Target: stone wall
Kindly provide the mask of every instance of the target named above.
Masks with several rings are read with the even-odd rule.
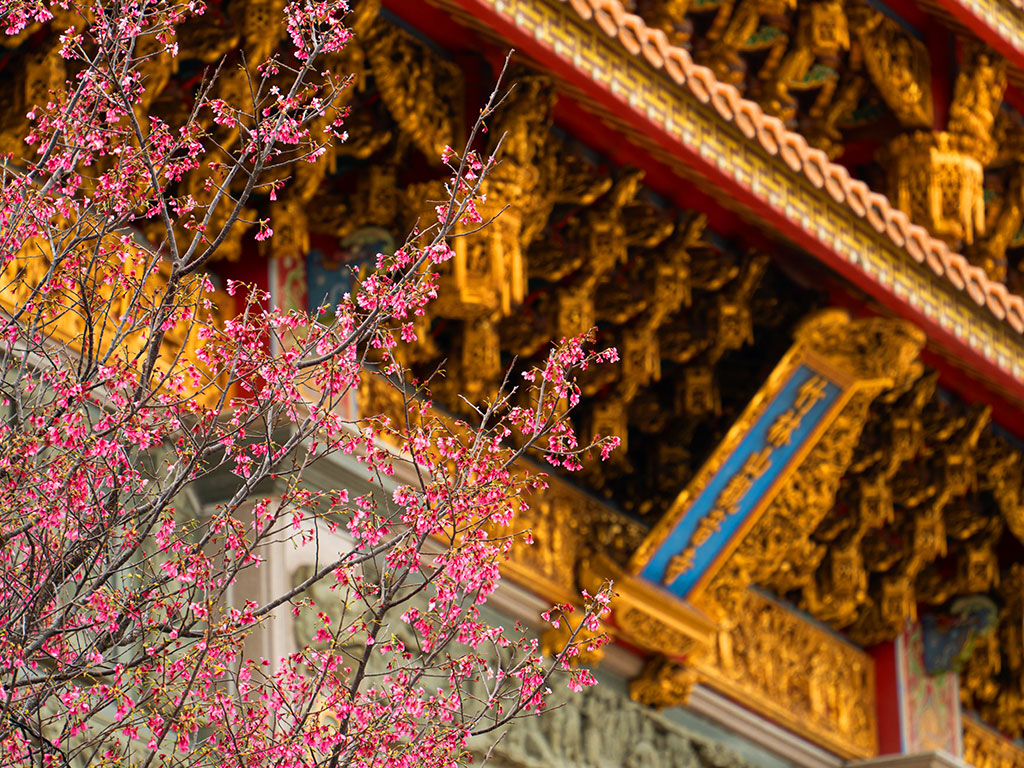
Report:
[[[579,694],[557,689],[551,696],[548,710],[541,717],[533,716],[519,720],[493,746],[491,765],[523,768],[756,768],[753,764],[731,750],[672,722],[652,710],[636,704],[614,685],[600,684]],[[484,755],[492,744],[478,744],[477,749]]]

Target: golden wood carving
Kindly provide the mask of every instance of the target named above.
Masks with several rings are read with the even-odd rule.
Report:
[[[429,162],[438,162],[445,147],[457,145],[462,121],[462,73],[456,65],[445,60],[406,33],[393,26],[377,23],[370,28],[362,41],[378,88],[385,103],[404,133]]]
[[[999,603],[999,622],[995,632],[986,637],[979,637],[961,675],[961,700],[987,722],[1007,733],[1018,735],[1024,728],[1024,692],[1021,682],[1024,677],[1024,564],[1014,563],[1000,574],[996,596]]]
[[[782,486],[778,497],[694,606],[665,594],[659,587],[627,572],[592,539],[595,529],[576,540],[576,557],[567,548],[546,563],[526,556],[522,572],[559,573],[564,580],[574,570],[580,586],[589,587],[608,577],[614,578],[618,594],[612,605],[614,631],[621,639],[652,654],[647,667],[630,685],[633,697],[656,708],[683,703],[698,672],[705,681],[846,756],[865,756],[875,753],[873,671],[868,657],[747,588],[767,562],[777,567],[802,546],[830,505],[873,401],[882,391],[908,387],[922,372],[916,356],[924,340],[918,331],[900,322],[888,320],[850,320],[844,312],[824,312],[797,332],[797,347],[821,356],[822,364],[843,373],[846,381],[855,382],[853,394],[836,420]],[[787,440],[786,424],[778,424],[771,440]]]
[[[931,128],[933,120],[933,105],[932,101],[929,52],[924,44],[912,37],[898,23],[877,10],[861,5],[852,16],[852,26],[861,49],[866,70],[886,103],[903,126],[910,128]]]
[[[503,102],[490,130],[494,137],[488,151],[497,152],[500,140],[500,162],[487,179],[485,189],[487,200],[477,205],[480,215],[489,225],[470,238],[461,237],[454,241],[455,255],[449,268],[443,274],[437,313],[450,317],[507,316],[525,297],[528,272],[526,250],[545,224],[557,198],[558,184],[554,142],[550,133],[553,93],[547,78],[523,73],[516,81],[516,87]],[[480,223],[470,222],[463,229],[480,230]]]
[[[690,659],[705,652],[713,639],[717,626],[703,614],[682,601],[673,598],[645,580],[626,572],[608,557],[598,552],[585,559],[580,565],[580,581],[582,586],[592,590],[608,578],[614,582],[617,595],[612,604],[612,614],[620,636],[636,647],[674,659]]]
[[[965,242],[969,244],[985,232],[985,212],[983,186],[984,167],[975,152],[976,142],[971,138],[958,134],[939,132],[920,132],[898,136],[888,147],[885,161],[889,169],[889,194],[896,206],[927,228],[936,236],[953,243]]]
[[[1007,82],[1006,71],[1006,60],[978,44],[968,45],[955,84],[949,114],[948,131],[971,140],[978,160],[984,165],[989,165],[998,150],[994,140],[994,127],[1002,102]]]
[[[637,0],[637,12],[652,25],[665,31],[669,36],[673,44],[682,45],[688,41],[692,33],[692,23],[685,17],[692,3],[691,0]]]
[[[903,134],[891,143],[884,159],[889,168],[890,196],[898,207],[937,236],[955,245],[962,243],[969,245],[985,233],[984,170],[996,157],[998,149],[994,136],[994,129],[1006,84],[1006,61],[976,45],[968,47],[964,64],[955,81],[947,132]],[[883,89],[882,83],[876,78],[876,85]]]
[[[705,590],[695,598],[696,605],[724,625],[743,619],[740,605],[747,585],[765,583],[806,552],[809,537],[832,507],[839,484],[850,463],[873,400],[885,390],[904,387],[921,375],[921,366],[916,359],[925,339],[918,329],[903,322],[880,319],[851,321],[842,311],[830,310],[807,322],[797,333],[797,344],[815,351],[856,382],[851,397],[801,462],[781,484],[769,505],[738,545],[724,566],[706,582]]]
[[[983,488],[991,492],[1010,530],[1020,542],[1024,543],[1024,469],[1019,451],[1013,449],[1004,438],[993,437],[985,441],[979,463],[979,480]]]
[[[1024,764],[1024,750],[1007,739],[971,718],[964,718],[963,727],[964,762],[976,768],[1018,768]]]
[[[759,99],[767,111],[785,120],[792,120],[797,114],[800,107],[791,92],[818,92],[806,114],[813,121],[818,121],[836,102],[834,95],[841,79],[836,67],[842,54],[850,49],[849,23],[841,1],[837,0],[807,3],[799,15],[794,43],[773,72],[770,58],[758,75],[769,84]]]
[[[44,105],[52,101],[51,92],[63,92],[67,73],[64,59],[60,54],[60,45],[56,39],[43,41],[20,54],[20,77],[5,77],[0,84],[0,102],[6,105],[0,116],[0,154],[10,153],[17,159],[33,151],[24,140],[29,131],[30,125],[27,115],[34,105]]]
[[[575,570],[583,587],[610,575],[616,578],[617,597],[613,603],[613,632],[621,639],[652,654],[642,672],[629,685],[632,698],[656,709],[684,704],[694,682],[702,682],[845,757],[866,757],[876,753],[873,664],[869,656],[755,591],[744,590],[734,607],[741,619],[734,626],[719,630],[699,613],[657,594],[655,588],[625,574],[607,558],[592,553],[603,546],[598,539],[603,535],[607,544],[628,553],[641,532],[609,534],[618,518],[620,532],[625,521],[567,486],[559,485],[549,491],[559,502],[535,505],[522,522],[534,531],[535,546],[517,545],[504,569],[510,578],[552,600],[565,599],[560,585],[573,582]],[[565,632],[545,637],[546,648],[560,647],[566,641]],[[569,532],[566,518],[587,520],[577,532]],[[577,567],[575,558],[589,552]],[[574,499],[592,506],[570,504]],[[549,522],[537,521],[547,515]]]
[[[982,267],[992,279],[1005,282],[1008,275],[1006,253],[1024,224],[1024,168],[1017,166],[1009,171],[1008,183],[1002,195],[986,202],[986,235],[977,242],[976,248],[969,250],[967,255],[972,263]]]
[[[801,590],[801,607],[834,627],[846,629],[855,641],[869,646],[895,637],[915,614],[918,600],[937,606],[953,595],[985,592],[991,585],[991,544],[1001,528],[992,528],[984,516],[975,514],[962,496],[976,485],[973,466],[979,434],[989,418],[986,408],[944,417],[935,396],[936,376],[930,375],[918,379],[908,390],[889,392],[877,401],[838,494],[837,513],[826,517],[818,526],[805,549],[786,572],[780,572],[762,584],[782,593]],[[937,561],[948,554],[961,560],[958,574],[937,566]]]
[[[632,697],[657,708],[682,704],[697,679],[845,757],[865,757],[875,753],[873,667],[868,656],[748,588],[733,590],[735,597],[728,610],[734,620],[720,627],[699,611],[667,597],[656,587],[624,573],[618,565],[636,546],[642,530],[609,535],[616,514],[565,486],[555,486],[526,513],[522,523],[532,528],[540,553],[517,545],[505,572],[521,584],[557,600],[564,593],[558,585],[590,586],[609,576],[614,577],[618,596],[613,602],[613,630],[619,638],[652,654],[642,673],[630,683]],[[921,340],[916,333],[893,321],[851,321],[839,316],[826,316],[800,333],[801,340],[830,350],[834,361],[842,359],[861,376],[887,380],[889,385],[918,375],[915,356]],[[846,415],[844,435],[860,426],[864,411]],[[861,393],[864,409],[883,384]],[[566,638],[551,636],[545,640],[553,647]],[[601,553],[614,549],[615,559]],[[574,529],[573,520],[585,521]]]
[[[649,658],[643,670],[630,684],[630,697],[635,701],[658,710],[684,705],[698,679],[697,671],[658,655]]]
[[[673,508],[658,524],[643,546],[633,557],[635,567],[647,561],[657,544],[677,522],[687,502],[701,492],[729,454],[729,448],[737,444],[765,405],[784,384],[791,365],[805,353],[813,354],[840,374],[841,378],[870,393],[867,402],[880,392],[907,378],[914,380],[922,371],[915,356],[925,340],[920,331],[905,323],[880,319],[851,321],[847,313],[840,310],[827,310],[817,314],[797,330],[795,343],[784,361],[777,366],[742,416],[733,426],[714,456],[702,469],[692,485],[682,493]]]
[[[870,656],[828,632],[818,628],[784,607],[752,590],[746,590],[737,604],[739,620],[730,628],[719,632],[709,653],[697,661],[696,667],[701,681],[730,697],[746,703],[791,729],[848,757],[867,757],[877,753],[875,709],[874,665]]]
[[[511,556],[503,568],[512,579],[529,585],[532,590],[553,602],[571,602],[576,599],[576,563],[581,553],[581,532],[578,521],[586,515],[586,505],[594,503],[565,483],[556,481],[530,501],[528,507],[520,510],[513,527],[518,531],[529,531],[534,544],[519,539],[513,546]]]

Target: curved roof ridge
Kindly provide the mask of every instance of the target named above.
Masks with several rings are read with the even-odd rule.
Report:
[[[570,5],[585,20],[594,20],[606,34],[619,40],[630,54],[644,57],[652,67],[664,70],[677,85],[685,85],[698,100],[713,107],[724,120],[734,123],[748,139],[756,139],[768,153],[780,156],[791,170],[803,173],[815,187],[825,189],[837,202],[846,204],[860,218],[866,219],[877,232],[887,235],[896,246],[906,251],[917,263],[927,265],[937,277],[945,277],[957,291],[965,292],[978,306],[985,306],[998,320],[1007,322],[1017,333],[1024,333],[1024,298],[1011,293],[1005,284],[989,278],[982,268],[971,264],[963,255],[953,252],[946,243],[934,237],[923,227],[913,223],[882,194],[873,191],[862,181],[853,178],[845,167],[831,161],[823,151],[810,146],[802,135],[786,128],[780,119],[765,113],[757,103],[743,98],[736,87],[718,80],[710,69],[695,63],[687,49],[671,44],[663,30],[649,27],[641,17],[627,12],[619,0],[560,0]]]

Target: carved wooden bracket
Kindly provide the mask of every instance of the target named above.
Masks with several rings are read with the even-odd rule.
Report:
[[[746,587],[783,565],[782,555],[805,539],[831,507],[839,481],[846,470],[867,416],[867,407],[882,392],[907,385],[922,374],[917,357],[925,339],[917,329],[901,321],[882,319],[851,320],[845,312],[828,309],[805,322],[798,330],[794,344],[697,475],[631,558],[627,571],[657,587],[662,599],[676,597],[702,610],[716,622],[727,622]]]
[[[797,331],[795,343],[698,474],[622,569],[607,557],[595,556],[581,564],[579,576],[584,586],[611,577],[619,594],[612,606],[616,631],[624,641],[657,655],[632,686],[636,695],[660,707],[683,702],[688,692],[680,664],[697,671],[700,680],[734,695],[741,688],[745,698],[775,702],[770,671],[781,669],[774,638],[754,644],[740,626],[755,615],[765,620],[762,634],[789,635],[794,647],[818,648],[824,640],[783,608],[749,590],[750,585],[762,583],[806,547],[811,534],[833,505],[839,482],[848,468],[871,404],[882,392],[905,389],[922,374],[917,358],[925,339],[917,329],[901,321],[877,318],[853,320],[844,312],[830,309],[810,319]],[[867,702],[874,699],[872,663],[862,652],[836,640],[824,643],[829,653],[807,653],[808,694],[788,708],[793,727],[849,756],[874,754],[875,742],[874,707],[868,703],[844,713],[842,729],[825,698],[838,691],[844,700]],[[739,653],[746,665],[764,663],[765,681],[737,669]]]

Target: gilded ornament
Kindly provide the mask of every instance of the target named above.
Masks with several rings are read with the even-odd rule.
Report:
[[[700,519],[686,546],[670,560],[662,582],[667,586],[672,584],[679,576],[693,565],[697,549],[719,530],[724,520],[738,511],[740,503],[751,487],[770,468],[772,448],[766,448],[751,454],[737,473],[729,479],[716,499],[709,513]]]
[[[437,162],[446,146],[455,146],[458,142],[462,111],[462,74],[458,67],[396,27],[381,22],[371,26],[361,40],[377,87],[385,104],[404,134],[429,162]]]
[[[753,590],[744,590],[736,606],[742,619],[729,628],[719,632],[711,651],[695,663],[700,681],[735,699],[746,702],[762,713],[820,744],[847,757],[868,757],[877,753],[874,664],[869,655],[838,637],[809,623],[793,612]]]
[[[912,220],[925,226],[936,236],[954,244],[962,242],[969,244],[985,233],[984,170],[974,138],[959,134],[938,132],[901,134],[889,144],[885,154],[889,175],[889,195],[898,208],[908,214]]]
[[[839,493],[843,514],[824,519],[813,534],[815,540],[827,544],[828,552],[819,564],[803,560],[796,568],[811,578],[776,577],[770,582],[776,589],[800,585],[803,608],[836,628],[847,627],[851,637],[870,645],[896,636],[914,612],[917,601],[938,605],[957,595],[982,590],[993,566],[991,543],[998,531],[971,509],[966,496],[977,487],[974,456],[980,435],[990,416],[986,408],[951,414],[935,397],[935,376],[929,375],[893,394],[882,395],[875,404]],[[851,589],[851,584],[862,583],[864,570],[875,575],[866,588]],[[936,565],[952,558],[958,565],[954,575]],[[838,561],[846,563],[842,576],[835,571]]]
[[[758,28],[760,17],[758,0],[738,0],[738,2],[725,2],[705,36],[708,43],[702,50],[698,50],[696,58],[702,64],[709,67],[720,81],[739,86],[743,84],[747,73],[746,61],[741,54],[741,46],[754,35]]]
[[[652,611],[634,607],[626,609],[616,608],[615,612],[616,622],[623,637],[629,641],[638,643],[642,648],[676,657],[685,657],[705,647],[687,632],[674,628],[658,618]]]
[[[721,404],[719,392],[714,377],[714,369],[709,365],[696,364],[687,367],[680,382],[682,411],[695,417],[711,413],[717,415],[721,412]]]
[[[235,27],[240,31],[246,59],[250,66],[258,66],[267,60],[284,38],[287,29],[283,23],[286,0],[246,0],[246,3],[230,3],[227,7]]]
[[[1024,170],[1019,166],[1015,166],[1011,172],[1011,176],[1005,194],[993,200],[986,202],[986,234],[976,242],[975,248],[968,250],[966,254],[972,263],[983,268],[991,279],[1004,283],[1008,277],[1006,252],[1024,223]]]
[[[1004,737],[997,732],[980,723],[972,717],[963,717],[963,730],[964,762],[976,768],[1018,768],[1024,764],[1024,749]]]
[[[998,437],[987,436],[982,443],[979,460],[979,481],[982,488],[991,492],[1009,529],[1020,542],[1024,542],[1024,468],[1022,464],[1020,452],[1011,448],[1007,441]]]
[[[625,329],[621,336],[621,342],[617,345],[622,366],[618,389],[624,405],[632,400],[643,387],[661,378],[661,358],[654,324],[639,322]]]
[[[800,10],[795,41],[776,68],[772,66],[772,55],[758,74],[769,83],[766,95],[760,99],[768,112],[788,121],[796,116],[799,106],[791,91],[804,92],[818,91],[807,113],[809,118],[821,118],[832,103],[840,78],[837,68],[841,54],[850,48],[849,26],[842,3],[837,0],[808,3]]]
[[[996,117],[1000,110],[1006,85],[1006,60],[980,45],[966,45],[964,60],[956,79],[953,96],[949,109],[948,132],[971,139],[978,159],[986,167],[994,159],[997,149],[993,139]]]
[[[979,46],[969,46],[954,87],[947,132],[903,134],[892,141],[886,153],[889,176],[890,196],[899,208],[939,237],[954,245],[972,244],[986,233],[985,199],[983,190],[984,170],[996,157],[998,148],[994,140],[996,121],[1006,84],[1005,61]],[[1004,241],[1013,224],[1013,212],[1011,207],[997,239],[992,241],[989,269],[998,270],[1000,238]],[[869,72],[872,60],[867,57]],[[904,121],[909,128],[915,124]]]
[[[851,382],[852,394],[834,421],[828,426],[800,464],[781,485],[769,505],[718,573],[711,576],[704,593],[697,596],[697,605],[722,622],[734,621],[737,596],[751,583],[767,584],[783,570],[782,565],[794,562],[794,555],[815,553],[810,567],[816,569],[825,551],[819,547],[808,547],[806,542],[833,506],[842,478],[850,464],[873,400],[889,389],[905,387],[922,373],[916,357],[925,340],[919,330],[905,323],[877,318],[853,321],[840,310],[827,310],[806,321],[795,333],[796,346],[821,355]],[[790,584],[795,583],[791,571],[781,576]],[[856,561],[847,561],[846,566],[856,567]]]
[[[432,392],[451,407],[463,411],[481,404],[496,392],[504,371],[501,361],[500,340],[495,321],[488,316],[472,320],[463,321],[458,324],[451,359],[455,362],[446,371],[445,376],[437,380],[432,387]]]
[[[141,249],[127,255],[123,262],[96,263],[90,271],[94,284],[82,286],[84,290],[63,290],[61,302],[49,308],[53,313],[41,332],[96,361],[116,346],[124,360],[136,359],[144,347],[150,311],[166,289],[171,272],[171,263],[148,251]],[[206,312],[198,312],[193,320],[180,319],[164,331],[154,372],[156,380],[172,370],[183,375],[183,383],[191,396],[206,405],[216,404],[227,381],[227,372],[211,368],[198,352],[205,342],[200,338],[202,328],[222,328],[233,309],[234,300],[222,292],[206,293],[203,279],[186,278],[178,287],[181,306],[198,305],[203,297],[209,299],[212,307]],[[0,277],[0,308],[8,312],[22,311],[29,301],[45,301],[38,296],[38,286],[51,278],[52,251],[48,242],[41,238],[27,238],[6,263]],[[96,306],[103,306],[102,319],[88,326],[84,318],[96,314]],[[137,315],[134,324],[124,320],[129,308]],[[140,283],[135,280],[140,273],[147,277]],[[69,251],[62,256],[68,258],[74,254]],[[112,248],[107,253],[119,252]]]
[[[856,7],[851,13],[850,21],[868,74],[886,103],[903,126],[907,128],[931,128],[934,115],[931,86],[931,66],[929,53],[924,44],[904,31],[898,23],[881,12],[865,5]]]
[[[52,94],[64,92],[67,73],[64,59],[60,54],[60,47],[57,41],[43,41],[20,53],[20,61],[14,65],[20,66],[21,76],[17,78],[6,78],[0,86],[0,92],[5,108],[0,115],[0,153],[10,153],[16,158],[21,158],[26,151],[25,137],[29,134],[30,124],[27,115],[33,107],[44,106],[54,100]]]
[[[550,139],[551,109],[554,99],[551,84],[547,79],[533,75],[525,75],[516,79],[516,87],[503,101],[492,130],[501,142],[501,160],[486,181],[485,192],[494,203],[481,203],[481,217],[492,222],[475,239],[484,238],[483,248],[489,252],[492,274],[498,297],[498,308],[505,316],[525,298],[528,268],[525,253],[547,219],[554,203],[555,169],[554,147]],[[496,151],[498,139],[494,139],[491,151]]]
[[[856,617],[858,608],[866,600],[868,593],[868,574],[865,567],[859,541],[855,540],[850,543],[830,547],[818,567],[817,578],[809,579],[802,592],[802,607],[817,618],[836,626],[848,626]]]
[[[484,183],[484,199],[476,205],[481,218],[487,225],[471,238],[459,237],[454,241],[455,256],[441,271],[440,299],[435,310],[442,316],[470,319],[484,315],[507,318],[525,297],[529,272],[527,250],[546,222],[559,193],[556,150],[550,131],[553,96],[548,79],[532,75],[523,75],[496,114],[491,132],[494,137],[489,151],[494,152],[501,141],[500,161]],[[456,227],[457,234],[480,229],[480,222],[467,222]],[[591,312],[587,311],[578,318],[565,318],[566,322],[589,319]],[[441,199],[445,196],[439,189],[433,199]],[[589,329],[588,325],[565,336]],[[585,298],[591,300],[592,290],[587,290]]]
[[[575,598],[576,563],[581,554],[582,543],[577,519],[578,495],[566,483],[556,483],[521,506],[511,528],[499,532],[500,536],[528,533],[532,544],[522,534],[517,538],[510,553],[509,564],[512,573],[527,576],[530,582],[549,598],[559,602]]]
[[[598,436],[618,436],[620,440],[619,450],[612,454],[612,461],[624,460],[628,447],[628,441],[629,419],[626,404],[620,397],[611,396],[604,399],[599,399],[590,406],[589,423],[589,433],[593,440]]]
[[[692,24],[687,17],[687,13],[693,3],[689,0],[637,0],[637,13],[641,16],[651,25],[665,32],[673,44],[682,45],[690,40],[693,31]]]
[[[286,200],[279,204],[275,211],[274,227],[275,233],[270,242],[271,254],[273,258],[293,258],[304,259],[310,248],[308,221],[305,212],[305,207],[302,202],[289,196]]]
[[[845,142],[839,126],[855,111],[867,88],[866,78],[858,74],[847,74],[842,77],[839,85],[830,103],[823,107],[819,113],[803,123],[803,132],[812,145],[825,151],[829,158],[834,160],[840,157],[845,149]]]
[[[621,566],[599,550],[581,560],[579,564],[579,578],[581,587],[592,590],[609,579],[614,583],[617,595],[612,602],[612,613],[617,634],[635,647],[673,659],[695,658],[708,648],[713,639],[716,627],[707,617],[687,604],[675,599],[666,600],[665,593],[643,579],[624,572]]]
[[[630,698],[637,702],[658,710],[685,705],[691,691],[697,680],[698,676],[696,671],[660,656],[654,656],[649,659],[641,673],[630,682]]]
[[[508,562],[502,567],[515,579],[527,584],[552,602],[571,602],[577,598],[579,587],[596,589],[604,579],[589,564],[592,558],[608,558],[610,563],[624,561],[646,534],[642,527],[605,506],[561,478],[554,476],[548,479],[548,488],[532,497],[519,511],[511,528],[499,531],[500,535],[520,535],[512,547]],[[529,544],[521,534],[528,532],[534,543]]]

